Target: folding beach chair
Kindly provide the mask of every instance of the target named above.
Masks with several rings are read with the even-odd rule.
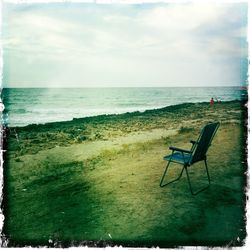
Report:
[[[172,155],[166,155],[163,159],[169,162],[166,167],[160,183],[160,187],[162,187],[179,180],[183,173],[184,169],[185,169],[187,177],[190,190],[193,196],[203,191],[209,187],[210,183],[210,178],[208,170],[207,162],[207,158],[206,154],[216,132],[219,127],[219,121],[214,123],[210,123],[205,126],[202,130],[199,136],[197,141],[191,140],[192,146],[190,150],[187,150],[174,147],[171,147],[168,149],[172,150]],[[199,161],[204,161],[208,180],[208,186],[205,187],[195,192],[194,192],[192,188],[188,171],[188,167]],[[178,163],[184,165],[178,178],[171,181],[165,184],[163,182],[169,166],[171,162]]]

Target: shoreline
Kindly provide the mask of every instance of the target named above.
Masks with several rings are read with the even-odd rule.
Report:
[[[237,101],[230,101],[226,102],[216,103],[212,106],[207,102],[197,103],[185,103],[177,105],[168,106],[160,109],[133,112],[114,115],[101,115],[92,117],[76,118],[70,121],[56,122],[41,124],[34,124],[21,127],[15,127],[5,128],[5,137],[4,149],[8,150],[8,153],[15,152],[15,154],[22,155],[27,153],[34,154],[38,152],[43,148],[52,148],[60,146],[66,147],[75,144],[80,144],[85,142],[102,141],[107,141],[129,135],[129,134],[142,133],[149,131],[160,130],[178,130],[183,129],[198,130],[206,123],[212,121],[219,121],[222,125],[223,123],[238,122],[242,120],[242,116],[243,102]]]
[[[175,104],[158,108],[146,109],[142,111],[134,111],[121,113],[107,114],[102,114],[90,116],[75,118],[70,119],[72,120],[66,120],[56,121],[41,123],[33,123],[21,126],[8,126],[8,124],[3,124],[4,127],[10,129],[22,129],[24,128],[38,126],[36,127],[51,125],[51,126],[56,125],[62,123],[70,123],[80,121],[88,120],[92,119],[94,120],[100,118],[107,118],[116,116],[122,119],[124,115],[125,116],[132,116],[140,114],[140,115],[144,115],[148,113],[165,111],[168,112],[173,112],[171,111],[177,109],[181,108],[186,105],[196,105],[200,104],[202,105],[206,104],[209,105],[209,102],[184,102],[186,103]],[[236,100],[225,101],[219,102],[221,103],[215,102],[215,104],[214,105],[230,103],[240,103],[244,104],[246,101],[242,100],[234,99]]]

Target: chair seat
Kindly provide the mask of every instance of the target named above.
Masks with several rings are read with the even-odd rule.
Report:
[[[178,152],[176,152],[170,155],[165,156],[163,159],[168,161],[172,160],[170,161],[177,162],[183,164],[183,163],[185,164],[189,162],[190,160],[191,154]]]

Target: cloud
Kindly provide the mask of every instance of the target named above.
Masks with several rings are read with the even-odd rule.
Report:
[[[154,86],[214,84],[214,85],[225,84],[229,85],[240,84],[244,76],[240,75],[240,60],[247,57],[246,28],[247,4],[200,4],[196,3],[174,4],[128,5],[108,5],[61,3],[59,4],[5,5],[3,23],[3,40],[5,69],[4,74],[4,82],[13,86],[67,86],[69,82],[76,86],[131,86]],[[227,75],[220,73],[227,71]],[[21,60],[22,66],[18,66]]]

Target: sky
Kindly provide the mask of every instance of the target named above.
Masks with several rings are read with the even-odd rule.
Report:
[[[4,2],[2,9],[3,14],[2,23],[3,75],[3,87],[158,87],[181,86],[243,86],[247,79],[247,52],[247,3],[199,3],[195,2],[181,3],[119,4],[76,3],[72,2],[32,4],[16,4]]]

